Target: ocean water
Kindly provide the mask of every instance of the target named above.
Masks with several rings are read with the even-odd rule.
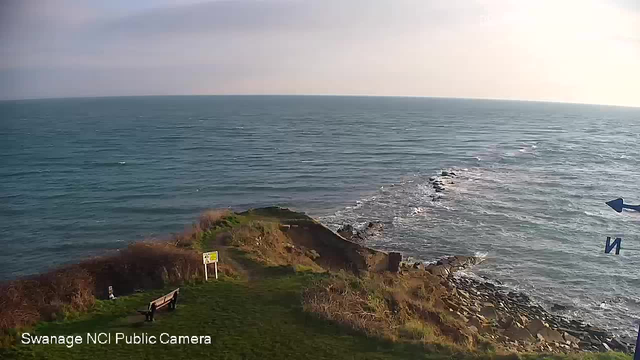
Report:
[[[633,336],[640,316],[640,213],[615,213],[604,202],[621,196],[630,204],[640,204],[640,109],[585,105],[427,98],[193,96],[185,97],[141,97],[0,101],[0,279],[9,279],[42,271],[126,245],[131,241],[180,231],[205,209],[227,207],[239,210],[257,206],[278,205],[303,210],[335,228],[344,222],[362,224],[373,219],[385,223],[385,235],[369,244],[384,250],[396,250],[426,262],[446,255],[484,255],[488,260],[469,275],[487,276],[528,294],[548,308],[555,303],[570,307],[564,315],[580,318],[624,336]],[[458,175],[438,201],[432,201],[433,190],[427,179],[445,169],[453,169]],[[623,237],[621,255],[604,254],[605,237]]]

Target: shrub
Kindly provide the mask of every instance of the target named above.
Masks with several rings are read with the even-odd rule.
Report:
[[[304,309],[324,318],[363,332],[371,336],[380,337],[390,340],[418,341],[426,344],[450,346],[461,349],[473,347],[475,341],[465,328],[448,314],[440,299],[446,291],[438,279],[426,274],[402,277],[390,274],[369,274],[365,277],[357,277],[345,271],[317,283],[305,291],[303,295]]]
[[[172,241],[175,246],[183,248],[195,248],[200,242],[204,233],[198,224],[194,224],[185,228],[185,229],[182,233],[173,235],[173,241]]]
[[[230,228],[240,222],[238,216],[228,209],[223,209],[219,210],[208,210],[201,214],[197,222],[188,227],[181,233],[174,235],[172,240],[175,246],[183,248],[191,248],[195,250],[202,251],[207,247],[207,242],[214,240],[219,243],[217,237],[217,230],[224,228]]]
[[[225,219],[229,217],[233,217],[234,213],[227,209],[219,209],[217,210],[209,210],[200,215],[198,224],[200,229],[207,230],[211,229],[222,223]]]
[[[202,277],[201,256],[196,252],[177,248],[171,244],[167,243],[145,241],[132,244],[112,255],[94,258],[78,264],[68,266],[43,274],[6,282],[0,285],[0,333],[6,333],[12,329],[31,325],[42,320],[47,321],[60,319],[69,311],[86,311],[94,304],[96,298],[105,298],[107,294],[107,287],[112,284],[116,295],[128,294],[136,289],[157,288],[172,284],[179,284],[197,279]]]
[[[95,303],[94,290],[94,280],[89,272],[79,267],[68,267],[66,268],[25,279],[7,282],[0,285],[0,332],[5,332],[12,328],[16,328],[32,324],[41,320],[56,320],[64,316],[65,310],[73,310],[82,311],[87,309]]]

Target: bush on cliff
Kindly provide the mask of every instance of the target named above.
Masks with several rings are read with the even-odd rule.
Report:
[[[144,241],[132,244],[112,255],[94,258],[78,264],[68,266],[39,275],[11,281],[0,284],[0,333],[32,325],[41,320],[47,321],[59,319],[70,313],[89,309],[97,298],[105,298],[107,294],[107,287],[112,284],[117,295],[130,293],[137,289],[160,288],[170,284],[180,284],[201,278],[203,273],[201,257],[197,252],[177,248],[169,243]]]
[[[369,335],[395,341],[421,342],[426,345],[448,345],[462,349],[474,349],[479,345],[486,347],[484,340],[468,330],[466,326],[449,314],[440,299],[446,290],[440,283],[439,279],[428,274],[410,277],[399,277],[392,274],[369,274],[359,277],[345,272],[341,272],[317,283],[305,291],[303,298],[305,309],[321,317],[361,331]]]
[[[220,230],[230,228],[241,222],[237,215],[230,210],[226,209],[220,209],[216,210],[209,210],[200,215],[199,220],[186,228],[182,233],[174,235],[172,241],[176,247],[189,248],[197,250],[202,250],[207,247],[205,242],[215,238],[216,233]]]

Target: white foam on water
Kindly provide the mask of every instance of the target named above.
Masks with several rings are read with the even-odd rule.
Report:
[[[554,302],[576,307],[562,314],[571,318],[581,319],[624,335],[629,333],[620,317],[629,313],[619,304],[605,304],[606,310],[599,307],[600,302],[595,300],[593,294],[581,294],[579,290],[571,289],[585,298],[577,300],[562,292],[557,282],[564,279],[552,276],[552,272],[565,273],[571,279],[581,266],[574,267],[566,259],[557,264],[549,256],[559,256],[574,252],[572,245],[580,240],[571,240],[571,232],[582,231],[600,218],[608,220],[610,216],[620,222],[627,222],[622,216],[607,215],[606,210],[580,209],[576,199],[568,200],[564,207],[571,212],[570,222],[563,223],[543,206],[548,202],[547,194],[562,198],[565,194],[545,190],[545,187],[562,190],[553,186],[559,181],[543,172],[524,171],[520,168],[502,164],[497,167],[453,169],[457,176],[452,178],[441,177],[436,174],[424,174],[406,178],[392,186],[386,184],[380,187],[376,194],[358,200],[355,206],[350,206],[336,213],[334,219],[360,226],[371,220],[388,221],[382,239],[375,239],[368,245],[386,250],[397,249],[421,259],[438,259],[448,254],[463,255],[466,250],[480,259],[488,260],[489,253],[503,260],[481,264],[459,274],[485,281],[477,272],[505,283],[505,288],[523,292],[539,303],[550,307]],[[432,176],[444,182],[453,181],[443,193],[436,193],[427,179]],[[583,256],[589,256],[589,249],[580,248],[575,251]],[[532,145],[523,151],[536,151],[538,145]],[[432,196],[439,196],[439,201],[432,201]],[[504,261],[513,262],[514,266],[507,266]],[[570,243],[560,242],[569,236]],[[532,194],[530,189],[536,189],[540,193]],[[529,205],[530,199],[538,202]],[[555,239],[548,239],[550,233]],[[571,175],[562,173],[558,176]]]
[[[476,252],[474,253],[474,257],[475,257],[481,260],[481,261],[485,261],[488,255],[488,252]]]

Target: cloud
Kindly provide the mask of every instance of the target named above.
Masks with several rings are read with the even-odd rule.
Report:
[[[294,0],[226,0],[210,2],[164,0],[162,8],[154,1],[74,2],[70,0],[48,0],[43,8],[35,8],[33,0],[24,3],[6,2],[11,21],[0,38],[0,80],[7,80],[0,90],[2,98],[52,96],[223,93],[319,93],[474,97],[638,104],[632,93],[640,93],[639,52],[637,42],[639,14],[620,3],[591,0],[577,0],[524,2],[511,0]]]
[[[298,0],[280,1],[223,0],[180,7],[159,9],[132,16],[128,16],[105,25],[109,28],[116,28],[127,33],[208,32],[215,31],[238,32],[263,31],[323,31],[334,27],[342,30],[357,29],[384,29],[401,26],[410,29],[417,25],[436,25],[445,26],[465,19],[466,16],[482,9],[470,1],[464,6],[462,1],[452,0],[447,7],[440,6],[441,2],[430,0],[391,0],[382,1],[360,0],[312,0],[302,1]]]
[[[371,1],[358,0],[267,1],[236,0],[191,4],[186,6],[162,8],[119,17],[106,16],[88,21],[67,21],[69,16],[57,18],[60,22],[43,24],[38,32],[31,27],[41,14],[25,14],[26,21],[15,32],[5,48],[5,59],[12,59],[5,67],[53,66],[126,67],[132,64],[143,64],[148,67],[174,64],[179,61],[189,65],[223,61],[225,57],[240,61],[246,57],[267,61],[275,54],[287,53],[294,56],[322,51],[322,46],[328,51],[345,46],[357,46],[359,41],[370,42],[390,37],[401,38],[413,37],[414,31],[427,27],[439,32],[468,22],[481,7],[464,7],[454,1],[447,7],[440,6],[438,1],[418,0]],[[89,20],[91,11],[83,11],[84,17],[71,17],[75,19]],[[66,14],[66,2],[62,2],[57,12]],[[27,32],[36,34],[24,39]]]

